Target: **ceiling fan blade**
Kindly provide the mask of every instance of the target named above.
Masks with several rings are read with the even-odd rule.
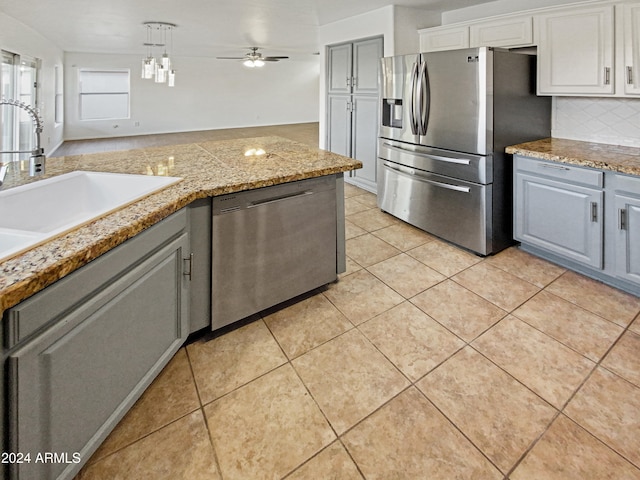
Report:
[[[247,58],[245,57],[216,57],[216,59],[223,59],[240,60]]]
[[[283,59],[287,59],[290,57],[286,56],[266,56],[268,57],[264,57],[263,60],[270,61],[278,61]]]

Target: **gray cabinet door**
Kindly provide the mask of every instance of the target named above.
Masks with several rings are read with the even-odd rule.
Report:
[[[617,217],[617,227],[614,235],[616,248],[615,249],[615,270],[616,276],[623,278],[640,286],[640,198],[620,195],[615,195],[615,205]]]
[[[73,462],[72,454],[77,453],[84,463],[182,344],[188,333],[188,280],[183,274],[183,262],[189,250],[188,234],[184,233],[123,275],[109,281],[97,294],[73,306],[58,319],[55,324],[25,343],[10,355],[8,361],[10,410],[9,415],[10,451],[29,453],[33,461],[40,452],[67,452],[69,463],[29,463],[15,466],[12,477],[22,480],[68,479],[73,477],[81,465]],[[41,308],[48,308],[45,301]]]
[[[352,131],[351,136],[352,152],[351,156],[363,163],[363,168],[352,172],[354,178],[373,189],[376,187],[376,172],[377,144],[376,140],[378,127],[377,117],[378,98],[369,96],[358,96],[354,95],[352,106]]]
[[[331,152],[346,156],[351,156],[351,97],[348,95],[329,95],[327,101],[327,117],[328,121],[327,136],[327,148]]]
[[[577,262],[599,269],[603,269],[603,191],[548,179],[518,172],[515,179],[515,239],[546,250]]]
[[[343,44],[329,47],[327,59],[328,65],[328,80],[327,89],[329,94],[347,94],[351,93],[352,61],[352,44]]]
[[[353,88],[352,92],[355,94],[369,94],[378,95],[378,72],[380,60],[383,55],[383,51],[382,38],[373,38],[375,39],[364,40],[353,43],[353,70],[352,74],[353,80]]]

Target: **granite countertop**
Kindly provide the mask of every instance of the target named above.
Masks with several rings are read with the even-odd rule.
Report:
[[[8,172],[3,189],[78,170],[121,173],[159,175],[179,177],[183,180],[121,209],[12,258],[0,262],[0,313],[32,295],[199,198],[214,196],[348,171],[363,167],[359,161],[279,137],[259,137],[121,151],[54,158],[47,159],[47,175],[36,179],[14,172]]]
[[[559,138],[548,138],[540,140],[529,142],[507,147],[505,153],[516,154],[539,159],[558,162],[634,175],[640,175],[640,148],[579,141]]]

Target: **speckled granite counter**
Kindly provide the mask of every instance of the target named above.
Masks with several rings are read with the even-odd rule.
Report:
[[[507,147],[506,152],[510,154],[516,154],[544,160],[552,161],[605,170],[609,170],[632,175],[640,175],[640,148],[611,145],[556,138],[548,138],[541,140],[529,142]]]
[[[47,242],[29,251],[0,263],[0,313],[58,280],[197,199],[348,171],[362,167],[361,162],[279,137],[260,137],[123,151],[53,158],[47,160],[47,177],[79,170],[139,174],[149,174],[182,177],[182,181],[69,233]],[[9,171],[3,189],[34,181],[26,175]]]

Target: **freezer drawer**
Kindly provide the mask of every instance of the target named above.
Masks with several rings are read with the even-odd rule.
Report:
[[[336,209],[336,176],[328,176],[213,198],[212,245],[212,330],[217,329],[299,295],[337,279],[336,254],[337,207]]]
[[[384,160],[379,159],[379,181],[383,185],[379,192],[378,205],[383,210],[411,224],[453,243],[483,255],[491,253],[491,235],[492,185],[481,185],[423,171]]]

